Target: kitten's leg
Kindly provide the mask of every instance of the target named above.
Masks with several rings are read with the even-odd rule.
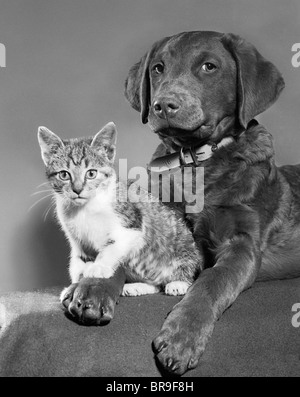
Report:
[[[60,295],[60,302],[64,304],[66,304],[63,302],[69,301],[69,300],[72,296],[73,291],[80,280],[82,278],[83,274],[85,268],[88,264],[84,262],[81,258],[81,252],[79,248],[75,242],[71,242],[71,255],[69,265],[69,274],[71,279],[72,285],[66,288],[64,288]]]
[[[170,295],[176,296],[179,295],[185,295],[187,291],[191,285],[192,284],[185,281],[173,281],[165,285],[165,294]]]
[[[93,262],[85,262],[80,258],[82,257],[77,256],[73,257],[72,255],[69,265],[69,272],[72,283],[78,283],[82,277],[86,268]]]
[[[154,294],[160,292],[160,288],[156,286],[149,284],[140,282],[138,283],[129,283],[124,285],[122,293],[122,296],[138,296],[150,294]]]
[[[71,291],[73,286],[76,286],[78,282],[79,282],[83,275],[84,270],[88,263],[85,263],[81,258],[72,256],[70,260],[69,267],[69,274],[72,282],[71,286],[64,288],[60,295],[60,302],[62,303],[67,300],[71,296],[70,291]]]
[[[127,229],[125,233],[124,230],[116,231],[111,238],[114,242],[104,248],[102,252],[97,257],[94,263],[89,264],[89,266],[84,270],[83,277],[105,278],[109,278],[113,276],[115,272],[121,265],[124,261],[129,256],[130,252],[136,251],[144,246],[144,241],[142,235],[140,231]]]
[[[94,262],[90,262],[89,261],[88,266],[86,266],[83,272],[83,277],[88,278],[106,278],[104,279],[110,278],[114,275],[115,271],[120,267],[120,263],[117,259],[117,261],[107,261],[106,259],[105,265],[103,259],[103,255],[100,254],[96,259]],[[104,258],[105,260],[105,255]]]

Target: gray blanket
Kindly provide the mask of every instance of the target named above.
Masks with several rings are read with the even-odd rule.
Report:
[[[151,346],[151,342],[159,330],[166,315],[179,298],[166,296],[161,294],[134,298],[122,298],[116,309],[115,318],[109,325],[100,327],[87,327],[78,325],[65,317],[58,300],[59,288],[35,292],[13,293],[0,296],[0,376],[76,376],[118,377],[131,376],[161,376],[155,364]],[[292,307],[296,302],[300,303],[300,279],[282,281],[257,283],[249,290],[243,293],[216,324],[215,331],[198,367],[184,376],[300,376],[300,328],[292,326]]]

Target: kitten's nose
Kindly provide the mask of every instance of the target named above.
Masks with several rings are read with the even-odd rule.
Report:
[[[74,184],[72,188],[73,192],[77,194],[79,196],[83,189],[82,185],[78,185]]]

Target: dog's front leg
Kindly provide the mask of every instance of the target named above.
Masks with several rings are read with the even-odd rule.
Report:
[[[240,234],[222,244],[219,250],[219,257],[214,267],[204,270],[188,291],[185,297],[176,305],[168,316],[159,334],[152,343],[160,366],[167,371],[180,375],[197,365],[200,358],[213,331],[214,324],[221,315],[234,301],[241,292],[252,285],[257,275],[260,264],[260,254],[254,241],[249,235]]]

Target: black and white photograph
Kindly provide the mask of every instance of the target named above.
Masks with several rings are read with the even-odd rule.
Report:
[[[99,391],[137,393],[170,391],[201,392],[200,377],[300,377],[300,0],[0,0],[0,250],[0,377],[100,378]]]

